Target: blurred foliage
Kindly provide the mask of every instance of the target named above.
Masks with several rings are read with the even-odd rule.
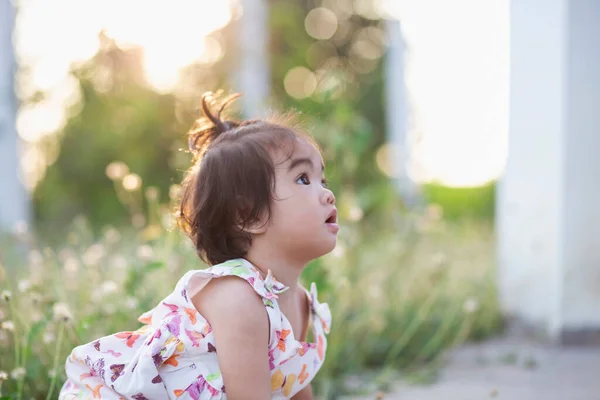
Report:
[[[305,282],[317,281],[321,296],[332,305],[334,320],[326,364],[313,385],[326,398],[333,398],[356,385],[348,381],[350,375],[361,376],[367,367],[379,370],[377,378],[359,381],[360,389],[383,389],[392,371],[436,364],[445,350],[468,339],[482,339],[501,327],[494,287],[492,227],[488,219],[493,207],[493,186],[477,189],[451,189],[431,184],[422,188],[425,200],[442,205],[407,211],[388,178],[378,169],[374,155],[385,142],[384,89],[381,60],[385,47],[382,20],[352,11],[353,0],[296,1],[270,0],[272,103],[278,111],[296,109],[323,149],[328,179],[337,199],[342,228],[338,248],[329,256],[312,262],[303,275]],[[0,370],[26,369],[26,376],[4,382],[8,393],[22,393],[25,398],[45,398],[55,378],[54,392],[64,379],[63,362],[72,347],[107,334],[132,329],[131,322],[169,293],[184,271],[203,267],[187,240],[171,229],[169,211],[184,170],[189,166],[184,133],[199,114],[199,97],[204,90],[231,89],[230,76],[238,63],[235,36],[237,22],[235,18],[226,28],[213,34],[225,50],[224,58],[211,65],[192,65],[183,71],[180,84],[172,93],[158,93],[144,82],[139,49],[122,49],[104,35],[97,56],[72,71],[80,86],[81,102],[72,108],[65,129],[43,144],[56,156],[34,193],[37,235],[27,231],[7,238],[0,249],[0,288],[12,291],[12,301],[0,305],[0,320],[13,322],[13,330],[0,328]],[[305,27],[307,14],[316,6],[331,6],[338,16],[338,28],[332,38],[318,41],[307,34]],[[314,92],[303,98],[291,97],[283,83],[290,70],[302,66],[313,72],[317,82]],[[74,317],[65,322],[56,311],[57,302],[71,309]],[[474,216],[468,221],[460,221],[460,216]]]
[[[56,152],[56,160],[47,169],[45,177],[35,189],[34,202],[37,227],[53,238],[77,215],[85,215],[96,229],[107,223],[118,225],[131,224],[127,219],[130,211],[106,174],[106,167],[113,162],[122,162],[146,184],[158,187],[164,195],[172,184],[178,183],[190,159],[180,150],[185,148],[184,133],[198,115],[199,97],[204,90],[230,89],[229,81],[237,58],[235,43],[236,20],[214,35],[225,48],[225,57],[214,65],[194,65],[187,68],[177,89],[172,93],[165,94],[157,93],[144,82],[140,49],[121,49],[108,37],[101,35],[101,45],[97,55],[87,63],[74,69],[73,73],[79,82],[81,101],[72,108],[65,128],[54,137],[46,139],[46,152]],[[374,156],[376,150],[385,140],[382,75],[380,59],[358,61],[353,45],[357,37],[364,38],[366,28],[383,35],[381,23],[353,15],[339,22],[339,32],[329,40],[314,40],[305,31],[305,18],[310,9],[318,4],[312,1],[296,2],[270,1],[272,93],[272,101],[278,111],[296,110],[305,117],[307,127],[323,147],[328,165],[328,178],[335,192],[345,191],[359,201],[367,213],[378,211],[380,202],[393,201],[394,197],[386,179],[376,167]],[[285,75],[290,69],[303,65],[316,73],[317,87],[312,95],[301,100],[291,97],[284,88]],[[140,216],[143,210],[136,210],[136,227],[143,224]],[[383,54],[383,42],[372,41],[372,46],[379,46],[378,53]]]
[[[495,202],[496,182],[492,182],[479,187],[466,187],[462,188],[450,187],[446,187],[440,184],[432,183],[426,184],[422,186],[423,195],[428,203],[437,204],[443,209],[443,214],[447,219],[458,220],[466,218],[492,221],[495,213]]]
[[[469,339],[481,339],[497,331],[502,326],[494,289],[493,236],[491,226],[482,223],[454,224],[441,220],[439,210],[433,208],[422,214],[402,214],[394,225],[372,224],[365,228],[362,221],[343,220],[338,246],[333,253],[312,263],[302,276],[304,285],[316,280],[321,298],[332,306],[333,322],[325,365],[312,383],[316,391],[326,399],[334,399],[345,393],[372,393],[384,389],[400,368],[408,373],[424,366],[439,365],[446,350]],[[45,399],[51,389],[55,395],[64,381],[64,361],[73,347],[106,335],[139,327],[136,319],[143,312],[152,308],[168,294],[186,271],[203,267],[190,243],[171,227],[173,222],[164,214],[168,207],[160,205],[154,195],[145,196],[155,215],[149,215],[150,226],[138,231],[106,227],[97,239],[84,218],[75,218],[61,246],[53,249],[38,241],[31,232],[23,231],[3,238],[0,247],[0,371],[5,371],[12,377],[3,383],[2,390],[12,398]],[[366,369],[378,371],[374,374],[363,374]]]

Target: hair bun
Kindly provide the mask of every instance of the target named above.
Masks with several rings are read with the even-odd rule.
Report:
[[[227,106],[241,95],[236,93],[221,99],[223,91],[218,91],[217,93],[209,92],[204,93],[202,97],[201,106],[204,116],[197,120],[188,133],[189,136],[188,141],[189,150],[197,157],[202,156],[206,151],[209,145],[219,136],[225,132],[239,126],[239,121],[223,120],[221,114]],[[213,111],[213,107],[218,109],[216,115]]]

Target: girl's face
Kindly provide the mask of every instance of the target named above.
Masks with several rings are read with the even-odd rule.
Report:
[[[337,213],[334,194],[325,187],[325,180],[323,162],[320,154],[314,146],[303,139],[297,139],[293,154],[283,162],[275,159],[275,190],[270,223],[266,228],[265,234],[269,236],[269,241],[276,245],[275,249],[282,250],[296,259],[308,261],[326,254],[333,250],[336,244],[339,227],[337,223]]]

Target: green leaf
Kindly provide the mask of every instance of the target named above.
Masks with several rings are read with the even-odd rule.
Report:
[[[162,268],[165,266],[164,262],[160,261],[155,261],[147,264],[146,267],[147,270],[154,270]]]

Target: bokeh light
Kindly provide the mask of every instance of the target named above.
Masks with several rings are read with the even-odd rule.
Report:
[[[303,99],[311,96],[317,87],[317,79],[314,73],[306,67],[296,67],[289,70],[284,79],[284,88],[289,95],[297,99]]]
[[[123,178],[123,182],[122,183],[124,188],[128,191],[136,191],[140,189],[142,184],[142,180],[140,176],[136,174],[132,173],[130,173]]]
[[[337,15],[329,9],[322,7],[311,10],[307,15],[305,21],[305,29],[310,36],[316,39],[326,40],[331,38],[336,32],[338,25]]]

